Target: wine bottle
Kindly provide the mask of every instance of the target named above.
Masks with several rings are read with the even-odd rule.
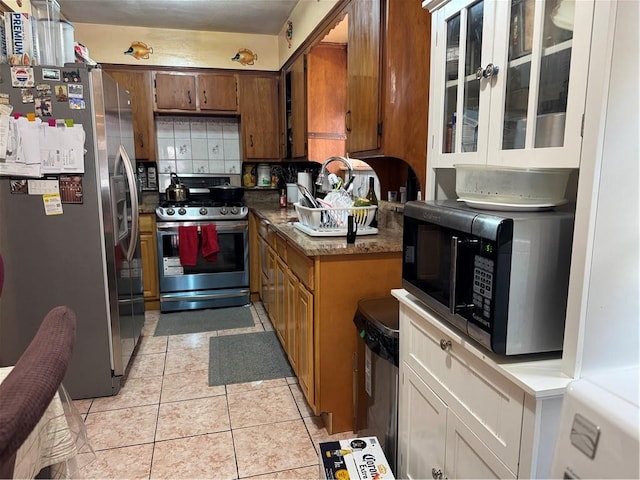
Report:
[[[367,193],[365,198],[368,199],[371,206],[378,206],[378,199],[375,192],[374,181],[374,177],[369,177],[369,189]],[[377,228],[377,208],[374,217],[369,226],[373,228]]]

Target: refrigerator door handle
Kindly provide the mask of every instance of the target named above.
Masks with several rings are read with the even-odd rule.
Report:
[[[138,240],[139,230],[139,207],[136,186],[135,174],[131,160],[123,144],[120,144],[119,151],[125,169],[128,182],[128,188],[131,199],[131,229],[127,255],[126,257],[129,263],[132,262]]]

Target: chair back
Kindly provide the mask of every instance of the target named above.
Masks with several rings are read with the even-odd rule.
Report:
[[[74,345],[76,332],[76,316],[72,310],[60,305],[48,312],[34,337],[9,374],[0,385],[0,478],[12,478],[16,452],[35,427],[47,408],[61,384],[69,364]]]

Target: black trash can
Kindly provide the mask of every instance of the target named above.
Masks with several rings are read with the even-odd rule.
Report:
[[[387,297],[363,299],[359,301],[354,320],[358,337],[356,367],[354,371],[354,430],[358,436],[377,436],[392,471],[396,473],[397,457],[397,440],[399,343],[399,303],[394,297]]]

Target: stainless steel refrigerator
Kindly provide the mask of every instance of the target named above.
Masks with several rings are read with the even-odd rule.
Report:
[[[136,184],[131,102],[128,93],[99,68],[68,64],[67,67],[48,69],[33,67],[34,83],[49,85],[53,92],[64,91],[58,86],[66,86],[75,99],[61,97],[51,99],[50,108],[51,118],[68,120],[83,126],[85,133],[84,173],[80,175],[82,203],[62,203],[63,214],[45,215],[42,195],[12,193],[9,177],[0,178],[0,252],[5,262],[5,283],[0,299],[0,365],[13,365],[29,343],[47,312],[56,305],[67,305],[77,314],[77,336],[71,363],[63,383],[74,399],[116,395],[139,338],[144,321],[144,306],[138,223],[138,202]],[[23,88],[12,87],[10,66],[0,65],[0,93],[8,94],[14,112],[34,112],[34,103],[22,103],[25,97]]]

